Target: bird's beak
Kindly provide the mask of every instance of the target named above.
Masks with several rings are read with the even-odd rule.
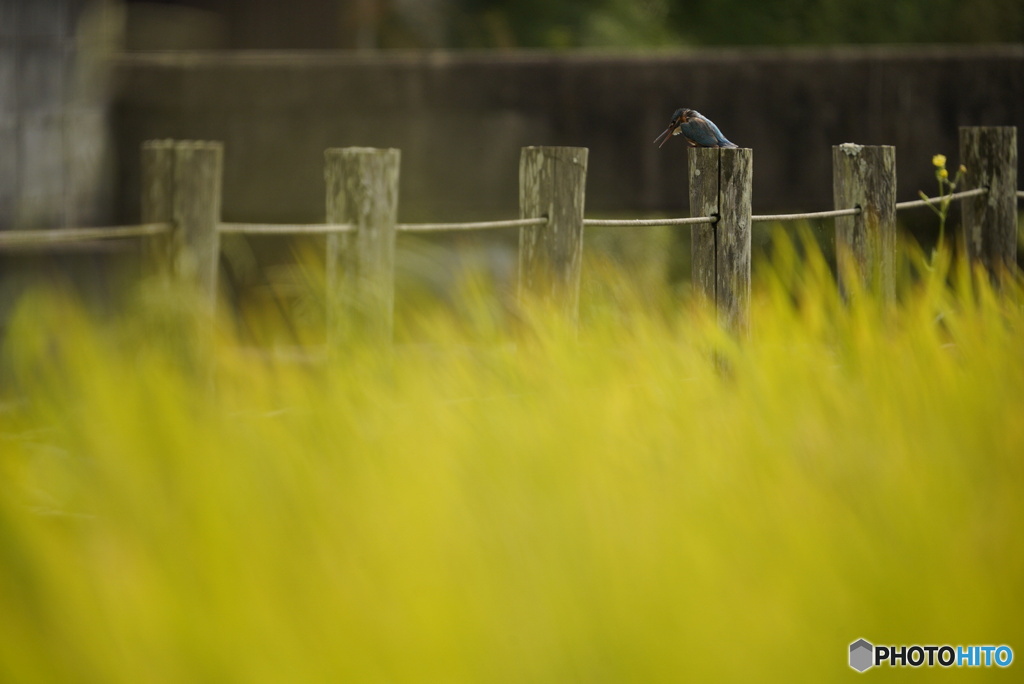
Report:
[[[667,140],[671,138],[674,133],[676,128],[675,124],[671,124],[668,128],[659,135],[654,141],[655,144],[658,144],[659,148],[663,146]]]

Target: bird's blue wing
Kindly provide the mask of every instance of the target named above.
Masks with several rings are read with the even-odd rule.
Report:
[[[704,147],[735,147],[734,144],[727,140],[715,124],[706,118],[693,116],[687,123],[682,125],[683,132],[687,138],[699,146]]]
[[[688,121],[681,126],[686,138],[698,146],[703,147],[718,147],[719,143],[716,134],[717,130],[712,123],[703,118],[691,117]]]

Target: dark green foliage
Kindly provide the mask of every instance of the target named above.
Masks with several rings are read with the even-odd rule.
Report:
[[[949,43],[1018,42],[1024,39],[1024,5],[1018,0],[975,0],[969,4],[954,0],[864,0],[852,3],[844,0],[594,0],[458,0],[452,4],[452,42],[459,46],[496,47],[646,46],[657,44],[717,45],[779,45],[865,43]]]

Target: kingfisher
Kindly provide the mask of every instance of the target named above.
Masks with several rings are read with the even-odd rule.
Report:
[[[660,143],[659,147],[663,146],[670,137],[681,133],[691,147],[701,147],[736,148],[737,146],[726,138],[715,124],[695,110],[686,108],[679,108],[672,116],[668,128],[655,139],[653,143]]]

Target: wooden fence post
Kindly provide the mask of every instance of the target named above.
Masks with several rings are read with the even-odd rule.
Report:
[[[963,189],[988,188],[987,194],[967,198],[961,201],[962,220],[967,253],[972,263],[982,263],[995,282],[1016,275],[1017,245],[1017,144],[1015,127],[959,127],[960,160],[966,168]]]
[[[218,225],[220,221],[223,147],[221,142],[160,140],[144,142],[142,152],[142,221],[147,222],[168,222],[171,226],[170,235],[165,239],[154,240],[150,247],[162,257],[162,270],[179,283],[194,289],[205,312],[212,314],[215,308],[220,248]]]
[[[859,278],[860,285],[889,303],[895,300],[896,202],[896,181],[895,148],[891,146],[865,146],[846,143],[833,147],[833,195],[835,209],[859,207],[861,212],[852,216],[843,216],[835,218],[837,266],[840,289],[845,295],[856,289],[850,278]]]
[[[151,140],[143,142],[141,152],[141,223],[173,223],[173,208],[174,140]],[[166,280],[171,276],[170,234],[161,234],[143,239],[145,269]]]
[[[715,224],[697,224],[691,227],[693,283],[698,292],[716,308],[718,322],[724,328],[742,336],[749,330],[749,312],[751,265],[751,214],[752,150],[748,148],[689,148],[690,211],[692,216],[716,216]]]
[[[572,321],[577,321],[583,244],[583,226],[588,149],[579,147],[523,147],[521,153],[519,173],[521,218],[548,218],[548,224],[520,228],[518,298],[539,297],[552,302]]]
[[[357,334],[378,342],[391,343],[393,334],[394,290],[394,269],[400,159],[400,149],[352,148],[329,148],[325,152],[326,218],[328,223],[353,225],[355,231],[329,234],[327,238],[327,330],[329,346],[334,350]]]

